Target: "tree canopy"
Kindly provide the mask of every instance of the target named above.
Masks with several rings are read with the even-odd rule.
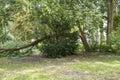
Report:
[[[118,0],[65,0],[14,0],[0,0],[0,52],[3,56],[10,55],[24,55],[32,53],[31,51],[35,48],[35,49],[39,49],[43,54],[44,55],[50,57],[57,57],[75,54],[81,51],[91,52],[92,51],[102,51],[119,52],[120,46],[119,48],[120,41],[119,43],[120,36],[119,38],[120,28],[119,30],[120,22],[120,15],[119,17],[120,9],[120,1]]]

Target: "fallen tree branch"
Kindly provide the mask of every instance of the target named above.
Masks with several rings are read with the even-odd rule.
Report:
[[[6,52],[9,51],[17,51],[21,49],[28,48],[32,46],[34,46],[38,44],[40,42],[45,40],[46,39],[53,38],[57,36],[60,36],[58,35],[49,35],[44,37],[43,37],[36,40],[28,44],[21,47],[15,48],[0,48],[0,53]]]

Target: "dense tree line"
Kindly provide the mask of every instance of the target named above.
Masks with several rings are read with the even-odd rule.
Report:
[[[106,52],[104,51],[111,52],[119,52],[120,39],[119,35],[120,31],[119,25],[120,27],[120,18],[119,14],[120,12],[120,1],[118,0],[65,0],[14,0],[0,0],[0,52],[2,56],[15,55],[27,55],[31,53],[33,49],[39,49],[43,54],[44,55],[50,57],[59,57],[63,56],[76,54],[76,53],[81,51],[90,52],[95,51]]]

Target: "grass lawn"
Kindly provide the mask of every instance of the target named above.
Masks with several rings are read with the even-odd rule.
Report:
[[[100,55],[98,56],[85,57],[79,56],[75,56],[62,58],[52,59],[47,58],[43,58],[39,56],[32,56],[19,58],[15,57],[11,58],[0,58],[0,80],[120,80],[120,56]]]

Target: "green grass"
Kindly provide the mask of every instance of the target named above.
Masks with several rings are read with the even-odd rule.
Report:
[[[30,58],[29,57],[23,58],[0,58],[0,80],[120,80],[120,56],[111,55],[113,56],[108,55],[102,56],[102,55],[100,56],[95,56],[87,57],[75,56],[57,59],[52,59],[36,57]]]

